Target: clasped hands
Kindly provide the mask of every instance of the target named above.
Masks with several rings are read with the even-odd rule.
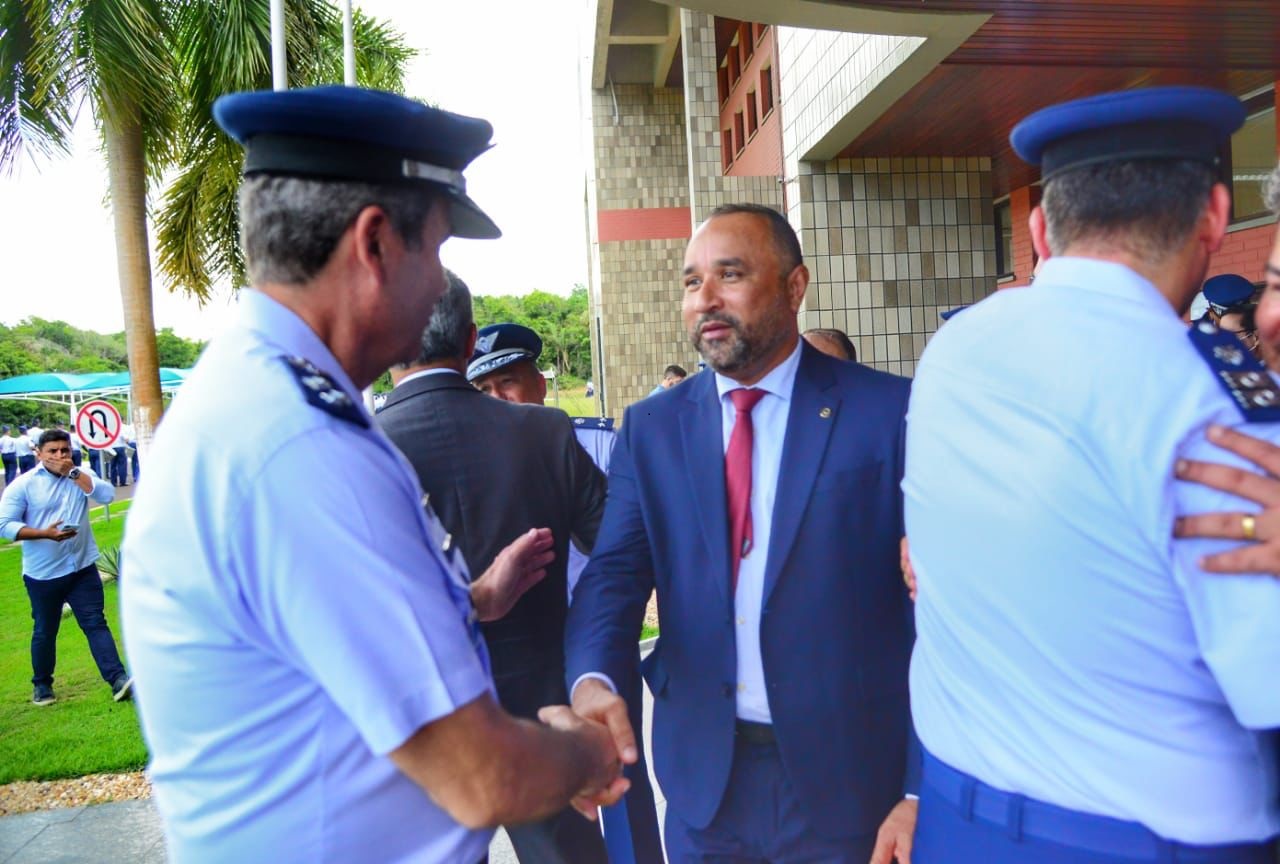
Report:
[[[572,806],[586,818],[595,820],[598,807],[608,806],[618,801],[629,788],[630,783],[621,773],[624,766],[636,763],[638,756],[638,744],[629,720],[625,701],[598,679],[586,679],[578,684],[572,695],[572,708],[565,706],[548,706],[539,710],[539,720],[555,728],[575,732],[588,738],[593,744],[602,769],[598,776],[571,801]]]

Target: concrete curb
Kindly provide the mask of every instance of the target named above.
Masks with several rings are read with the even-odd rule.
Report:
[[[653,648],[659,637],[655,636],[648,639],[642,640],[639,643],[639,650],[642,656],[649,653]]]

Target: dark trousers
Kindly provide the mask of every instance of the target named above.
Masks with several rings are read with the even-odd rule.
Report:
[[[139,472],[139,467],[137,447],[136,442],[128,442],[133,449],[133,453],[131,457],[132,479],[135,484],[138,482]]]
[[[127,482],[127,460],[124,449],[113,451],[113,455],[111,466],[112,481],[115,486],[124,486]]]
[[[662,846],[658,826],[654,796],[643,747],[643,684],[637,663],[625,682],[620,682],[621,694],[627,703],[630,723],[637,739],[639,756],[637,763],[626,767],[625,775],[632,785],[623,799],[613,806],[601,809],[601,818],[610,864],[664,864]]]
[[[598,824],[584,818],[570,807],[548,818],[532,823],[505,826],[520,864],[609,864],[603,837]],[[563,668],[555,661],[550,660],[540,663],[531,663],[523,669],[498,671],[495,678],[500,703],[511,715],[535,720],[537,711],[541,706],[567,703]]]
[[[99,451],[95,449],[91,449],[89,452],[89,461],[91,469],[101,478],[103,477],[101,467],[101,456]]]
[[[918,819],[912,852],[913,864],[1149,864],[1274,864],[1274,844],[1238,844],[1227,846],[1193,846],[1164,839],[1137,823],[1074,811],[998,790],[925,754]]]
[[[36,457],[32,455],[30,456],[20,456],[18,459],[18,467],[19,473],[24,473],[35,468],[36,464]]]
[[[786,775],[776,743],[751,743],[737,737],[728,787],[719,809],[708,826],[700,829],[687,825],[669,805],[665,818],[667,855],[670,864],[804,864],[868,864],[874,847],[875,835],[862,835],[846,838],[825,838],[814,831],[807,817],[807,809],[797,797]]]
[[[81,449],[77,447],[72,449],[71,457],[74,466],[79,467],[82,463],[83,455]]]
[[[4,476],[4,482],[6,486],[12,483],[16,477],[18,467],[16,454],[8,453],[0,456],[3,462]]]
[[[49,580],[36,580],[23,576],[30,599],[34,625],[31,644],[33,674],[32,683],[36,685],[52,685],[56,658],[56,639],[60,626],[63,603],[69,604],[78,624],[85,635],[93,657],[104,680],[110,684],[126,673],[104,614],[104,595],[100,576],[96,566],[92,565],[65,576]]]

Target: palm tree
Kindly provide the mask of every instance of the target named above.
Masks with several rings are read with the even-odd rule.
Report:
[[[153,311],[147,220],[148,190],[160,186],[164,172],[179,167],[158,220],[161,267],[171,286],[206,298],[213,278],[227,276],[240,285],[243,274],[236,234],[235,196],[242,153],[212,125],[210,105],[219,94],[233,90],[264,89],[270,86],[269,3],[265,0],[0,0],[0,169],[10,170],[25,149],[39,157],[68,153],[74,118],[87,99],[100,131],[108,164],[108,190],[113,213],[135,423],[139,446],[146,447],[162,411]],[[289,0],[286,12],[290,85],[341,81],[341,20],[328,0]],[[356,14],[357,80],[366,85],[401,91],[404,64],[412,54],[398,33],[366,16]]]

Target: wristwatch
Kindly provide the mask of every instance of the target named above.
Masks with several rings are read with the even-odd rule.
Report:
[[[82,473],[81,469],[77,467],[73,467],[66,476],[70,479],[74,481],[80,477]]]

